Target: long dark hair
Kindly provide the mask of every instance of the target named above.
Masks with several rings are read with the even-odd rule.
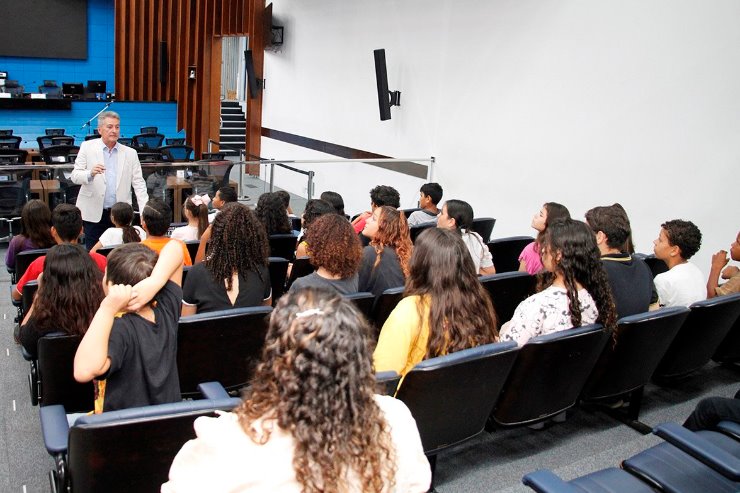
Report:
[[[200,238],[209,225],[208,218],[208,206],[203,203],[197,205],[192,201],[192,197],[188,197],[184,203],[184,207],[192,216],[198,220],[198,238]]]
[[[111,209],[111,217],[114,223],[122,229],[123,235],[122,234],[123,243],[133,243],[142,241],[138,231],[131,225],[134,217],[134,211],[132,206],[125,202],[116,202]]]
[[[221,284],[225,279],[227,292],[232,288],[232,277],[235,272],[245,278],[250,270],[257,273],[260,279],[264,281],[260,267],[268,266],[269,248],[268,239],[264,227],[253,213],[247,206],[234,202],[225,204],[213,222],[210,242],[205,266],[212,276],[215,282]]]
[[[376,250],[376,260],[373,268],[378,266],[385,247],[393,247],[399,260],[404,277],[409,276],[409,263],[413,248],[408,225],[404,213],[389,206],[381,206],[378,221],[378,230],[375,236],[369,244]]]
[[[268,235],[291,233],[291,223],[289,219],[281,197],[273,193],[269,193],[262,194],[258,200],[255,212],[259,220],[263,224]]]
[[[21,235],[30,240],[36,248],[50,248],[56,244],[50,230],[51,224],[51,212],[48,206],[42,200],[34,199],[27,202],[23,208],[21,214]]]
[[[364,491],[378,492],[391,490],[395,479],[395,453],[388,424],[373,397],[375,381],[368,344],[369,325],[351,302],[325,290],[308,288],[284,295],[279,301],[271,317],[265,345],[252,385],[244,394],[244,401],[235,411],[245,433],[256,443],[265,444],[273,431],[272,421],[292,435],[295,444],[293,462],[296,480],[301,484],[303,492],[335,492],[347,490],[346,477],[356,474]],[[255,421],[262,419],[261,426],[255,427]]]
[[[600,255],[593,232],[585,223],[568,218],[552,222],[546,230],[543,238],[542,251],[549,252],[555,264],[555,270],[563,275],[568,298],[571,321],[574,328],[583,325],[576,283],[580,283],[588,292],[595,302],[598,312],[597,322],[601,323],[607,330],[614,330],[616,326],[617,316],[610,286],[600,259]],[[554,276],[550,275],[542,278],[545,282],[540,282],[540,289],[553,282]]]
[[[571,217],[568,208],[561,204],[553,202],[548,202],[543,205],[547,212],[547,216],[545,222],[545,226],[544,230],[538,233],[536,240],[537,245],[541,245],[543,240],[543,236],[550,224],[556,221],[564,219],[570,219]]]
[[[81,245],[64,243],[52,247],[46,255],[43,273],[38,291],[34,301],[34,307],[30,319],[35,327],[41,332],[52,330],[62,330],[70,334],[84,335],[104,296],[102,284],[102,274],[88,253]]]
[[[447,210],[447,217],[455,219],[455,223],[458,234],[461,234],[461,230],[469,231],[472,227],[474,216],[474,212],[472,206],[468,203],[464,201],[455,199],[450,199],[445,202],[445,206]]]
[[[419,316],[422,321],[428,314],[430,330],[426,358],[433,357],[480,345],[494,342],[498,339],[497,320],[490,297],[479,281],[471,256],[460,236],[453,231],[439,228],[428,228],[417,237],[410,263],[410,271],[403,296],[419,295],[421,300],[418,304]]]

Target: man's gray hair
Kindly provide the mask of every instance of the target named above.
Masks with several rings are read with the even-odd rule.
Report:
[[[102,126],[105,120],[109,118],[116,119],[120,122],[120,118],[119,114],[113,111],[106,111],[102,113],[101,113],[98,118],[98,127]]]

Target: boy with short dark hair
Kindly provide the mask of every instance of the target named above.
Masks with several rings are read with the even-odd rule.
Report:
[[[396,189],[390,186],[383,185],[379,185],[370,190],[371,210],[362,213],[355,218],[352,222],[355,232],[359,234],[364,228],[367,218],[371,217],[373,211],[378,207],[387,205],[396,209],[400,207],[400,194]]]
[[[214,210],[209,213],[208,218],[209,223],[212,223],[218,213],[225,204],[233,202],[237,202],[238,198],[235,190],[228,186],[218,188],[211,203]]]
[[[702,236],[700,231],[691,221],[677,220],[671,220],[662,224],[659,236],[654,242],[654,251],[656,258],[663,260],[669,268],[667,272],[657,275],[654,280],[655,285],[661,306],[688,306],[697,301],[705,299],[707,294],[703,275],[697,266],[687,261],[700,249]]]
[[[192,265],[192,260],[186,246],[182,241],[170,238],[166,236],[167,232],[172,220],[172,213],[171,209],[167,203],[157,198],[153,198],[148,201],[141,213],[141,223],[143,228],[147,234],[147,238],[140,243],[145,245],[158,253],[170,242],[176,242],[181,246],[183,253],[184,265],[188,266]]]
[[[435,222],[440,212],[436,205],[441,201],[443,194],[443,188],[437,183],[426,183],[420,187],[420,195],[419,206],[421,210],[412,212],[408,219],[408,226],[415,226]]]
[[[179,401],[181,398],[176,364],[177,330],[181,307],[182,251],[176,243],[170,242],[163,247],[159,260],[156,253],[139,243],[124,244],[110,253],[103,283],[106,295],[81,342],[74,359],[74,378],[80,382],[95,380],[96,388],[95,413]]]

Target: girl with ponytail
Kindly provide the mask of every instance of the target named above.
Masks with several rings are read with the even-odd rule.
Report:
[[[131,225],[135,214],[132,206],[125,202],[118,202],[113,205],[111,209],[110,216],[111,221],[115,226],[107,229],[100,237],[99,240],[90,251],[95,253],[99,248],[116,246],[126,243],[139,242],[146,239],[146,233],[141,227]]]

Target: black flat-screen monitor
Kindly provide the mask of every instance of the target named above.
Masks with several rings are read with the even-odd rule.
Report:
[[[89,80],[87,83],[87,92],[93,94],[102,94],[106,92],[106,81],[102,80]]]
[[[62,92],[65,96],[69,95],[73,96],[74,94],[79,96],[85,93],[83,83],[62,83]]]

